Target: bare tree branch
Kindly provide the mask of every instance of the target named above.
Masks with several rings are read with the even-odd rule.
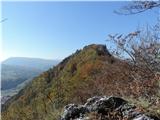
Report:
[[[131,15],[141,13],[150,9],[156,8],[160,8],[160,0],[156,1],[150,0],[141,0],[137,1],[134,1],[127,5],[122,7],[121,9],[114,11],[116,14],[125,15]]]
[[[6,19],[2,19],[0,22],[0,23],[4,22],[8,20],[8,18],[4,18]]]

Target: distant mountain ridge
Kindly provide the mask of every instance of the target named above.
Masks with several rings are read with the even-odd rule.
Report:
[[[20,57],[13,57],[9,58],[2,62],[2,64],[13,65],[27,67],[42,70],[46,70],[52,66],[57,64],[61,61],[59,60],[51,60],[38,58],[34,58]]]
[[[39,75],[41,73],[56,65],[60,61],[56,60],[48,60],[36,58],[14,57],[13,58],[9,58],[6,60],[2,62],[1,67],[1,83],[2,97],[8,96],[5,98],[9,98],[9,96],[11,96],[15,94],[27,84],[35,77]],[[3,104],[5,101],[2,101]],[[3,100],[3,98],[1,99]]]

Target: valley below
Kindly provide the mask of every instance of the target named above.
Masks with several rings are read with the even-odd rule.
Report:
[[[23,88],[32,81],[33,78],[39,75],[43,72],[47,70],[57,64],[58,64],[59,61],[57,60],[48,60],[36,58],[28,58],[16,57],[12,57],[2,62],[1,67],[2,68],[1,71],[1,104],[3,104],[10,98],[15,95]]]

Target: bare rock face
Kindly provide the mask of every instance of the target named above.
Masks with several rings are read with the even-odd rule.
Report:
[[[102,55],[102,56],[106,55],[111,56],[111,55],[106,47],[106,45],[98,44],[92,44],[87,46],[86,45],[83,49],[83,50],[87,49],[91,49],[91,48],[95,50],[99,56]]]
[[[89,112],[87,108],[82,105],[68,104],[70,105],[65,106],[64,111],[62,118],[62,120],[70,120],[71,118],[74,119],[78,118],[83,117],[83,115],[87,113],[88,112]]]
[[[65,105],[64,111],[61,117],[61,120],[91,120],[93,119],[91,115],[88,114],[95,113],[96,113],[97,119],[98,120],[160,120],[158,119],[154,119],[148,116],[143,113],[136,111],[136,106],[130,104],[122,98],[110,96],[110,97],[105,96],[101,97],[100,96],[96,96],[92,98],[89,98],[85,104],[84,105],[80,105],[70,104],[66,106]],[[96,120],[95,117],[94,120]]]

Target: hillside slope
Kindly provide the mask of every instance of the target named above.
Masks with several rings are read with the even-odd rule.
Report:
[[[138,89],[138,94],[135,84],[134,80],[130,76],[130,72],[132,67],[125,62],[121,60],[114,58],[108,51],[104,45],[99,45],[93,44],[83,48],[82,50],[77,50],[75,54],[73,54],[65,59],[59,64],[55,67],[35,78],[32,82],[19,92],[19,94],[15,96],[8,100],[6,104],[2,106],[2,120],[54,120],[58,119],[59,114],[63,107],[65,105],[69,103],[84,103],[87,99],[87,98],[91,97],[95,95],[114,95],[119,96],[140,95],[144,93],[143,88],[147,92],[155,94],[154,91],[149,88],[145,89],[145,84],[142,89]],[[144,84],[142,81],[139,85]]]

